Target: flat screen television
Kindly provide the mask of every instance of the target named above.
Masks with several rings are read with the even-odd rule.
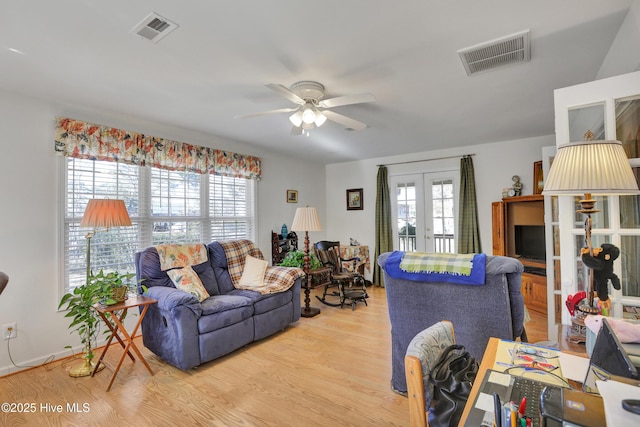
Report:
[[[515,256],[528,259],[544,261],[546,258],[545,231],[545,225],[514,225],[515,241]]]

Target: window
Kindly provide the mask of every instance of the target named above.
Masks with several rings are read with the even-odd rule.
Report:
[[[254,240],[255,213],[254,208],[255,180],[135,166],[121,163],[65,158],[65,180],[63,200],[64,233],[61,240],[64,263],[61,273],[61,292],[65,293],[84,283],[86,276],[87,244],[86,233],[93,230],[78,227],[88,200],[94,198],[124,199],[133,226],[98,231],[91,240],[91,267],[94,272],[103,269],[107,271],[135,272],[134,253],[149,246],[167,243],[192,242],[209,242],[215,240],[244,238]]]

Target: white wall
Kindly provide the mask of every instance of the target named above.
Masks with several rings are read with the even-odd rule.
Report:
[[[541,137],[440,150],[352,162],[328,165],[326,174],[327,202],[327,229],[326,234],[328,239],[348,242],[350,237],[354,238],[364,245],[368,245],[373,270],[375,247],[375,209],[377,165],[408,161],[474,154],[473,160],[478,201],[482,248],[485,253],[492,253],[492,233],[491,202],[502,199],[502,189],[512,185],[512,175],[519,175],[523,183],[522,195],[532,194],[533,184],[533,163],[542,159],[542,147],[555,145],[555,135]],[[389,175],[404,173],[436,171],[446,169],[459,168],[459,159],[443,160],[387,166]],[[346,211],[345,190],[351,188],[363,188],[364,209],[360,211]]]
[[[0,297],[0,326],[12,322],[17,322],[18,337],[10,345],[12,358],[19,365],[31,365],[39,363],[50,355],[67,355],[66,345],[79,346],[79,339],[68,332],[68,322],[56,308],[59,300],[57,279],[59,270],[58,235],[60,207],[58,188],[60,158],[53,154],[55,116],[60,115],[145,133],[180,141],[259,156],[263,159],[263,178],[258,185],[258,227],[257,242],[267,259],[271,257],[270,230],[279,230],[284,221],[289,227],[297,207],[307,204],[319,207],[320,217],[324,221],[325,191],[324,166],[280,156],[274,156],[250,146],[212,136],[107,112],[88,109],[77,106],[61,105],[0,91],[0,269],[10,276],[9,285]],[[0,340],[0,375],[16,371],[12,366],[6,350],[6,341]],[[298,189],[300,204],[286,203],[286,189]],[[323,233],[313,233],[319,235],[315,239],[322,238]]]
[[[640,71],[640,49],[638,49],[638,40],[640,40],[640,0],[634,0],[634,1],[618,32],[616,37],[605,58],[596,78],[600,79],[628,73],[635,71]]]

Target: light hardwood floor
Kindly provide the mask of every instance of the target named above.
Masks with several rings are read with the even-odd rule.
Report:
[[[227,356],[186,372],[168,365],[144,348],[140,338],[135,339],[155,374],[151,377],[141,363],[133,363],[126,358],[110,392],[105,391],[111,376],[111,369],[105,369],[92,378],[70,378],[66,372],[78,363],[78,359],[67,359],[0,379],[0,403],[35,404],[35,413],[9,413],[0,411],[0,426],[76,426],[97,425],[139,426],[330,426],[408,426],[408,400],[390,390],[391,365],[390,329],[384,288],[369,288],[368,308],[360,303],[355,311],[325,306],[312,297],[312,306],[322,308],[321,314],[314,318],[301,320],[277,335],[245,347]],[[107,352],[107,359],[112,367],[121,353],[118,346]],[[539,340],[537,329],[546,330],[546,326],[535,328],[528,327],[530,341]],[[88,412],[73,413],[67,410],[67,405],[75,404]],[[61,413],[53,412],[56,405],[62,405]]]
[[[0,402],[35,403],[36,413],[7,413],[0,410],[0,426],[78,426],[83,425],[188,426],[404,426],[408,425],[408,401],[390,390],[391,364],[390,330],[384,288],[370,288],[369,307],[359,304],[355,311],[324,306],[314,298],[311,304],[322,309],[321,314],[314,318],[301,320],[277,335],[245,347],[227,356],[186,372],[168,365],[144,348],[139,337],[136,341],[156,375],[151,376],[141,363],[125,360],[110,392],[105,391],[111,375],[110,369],[105,369],[92,378],[70,378],[66,372],[79,361],[68,359],[0,379]],[[120,347],[113,347],[107,354],[106,359],[114,366],[120,353]],[[82,408],[87,403],[88,413],[67,412],[67,405],[76,403]],[[62,405],[62,413],[46,412],[45,404]]]

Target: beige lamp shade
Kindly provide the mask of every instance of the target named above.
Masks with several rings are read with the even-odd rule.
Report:
[[[304,207],[302,208],[297,208],[291,228],[292,231],[321,231],[322,227],[319,219],[317,211],[315,207]]]
[[[81,227],[105,228],[108,229],[112,227],[125,226],[132,226],[131,221],[127,211],[123,200],[111,199],[91,199],[88,203],[83,216],[79,225]]]
[[[597,140],[595,141],[581,141],[560,146],[544,183],[543,195],[571,195],[594,194],[621,195],[631,195],[640,194],[635,176],[621,142],[613,140]]]

